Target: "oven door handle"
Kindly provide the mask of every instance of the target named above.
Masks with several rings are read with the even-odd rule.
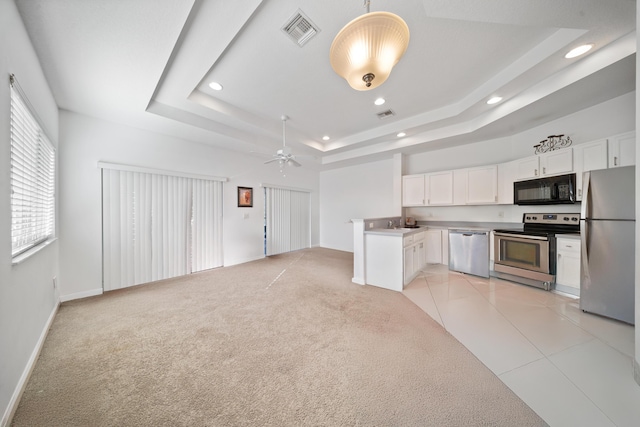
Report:
[[[518,234],[502,233],[496,232],[495,231],[494,236],[510,238],[511,239],[519,239],[521,240],[525,239],[530,240],[535,240],[548,241],[548,237],[527,235]]]

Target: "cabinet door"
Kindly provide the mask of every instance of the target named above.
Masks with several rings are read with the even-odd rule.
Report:
[[[448,265],[449,254],[448,235],[448,230],[444,229],[445,230],[441,230],[441,241],[442,253],[441,251],[442,257],[442,264]]]
[[[582,176],[583,172],[592,170],[605,169],[607,168],[608,156],[607,147],[608,149],[608,143],[606,139],[605,139],[582,144],[575,146],[573,151],[574,155],[574,170],[576,174],[576,196],[577,200],[582,200]]]
[[[557,284],[569,287],[580,290],[580,246],[581,244],[579,240],[557,238],[557,257],[556,280]]]
[[[535,178],[540,176],[539,163],[539,157],[536,155],[520,159],[515,161],[516,165],[516,179],[520,180],[524,179]]]
[[[635,131],[610,137],[609,164],[609,168],[625,166],[635,165],[636,147],[636,137]]]
[[[403,176],[403,206],[423,206],[425,203],[425,177],[424,173],[419,175],[409,175]]]
[[[427,200],[427,205],[449,205],[453,204],[453,171],[444,171],[442,172],[428,174],[426,178],[428,183]]]
[[[509,162],[498,165],[498,204],[513,204],[514,199],[513,194],[513,185],[516,173],[516,162]]]
[[[425,263],[425,242],[421,241],[415,245],[413,265],[414,267],[414,273],[416,273],[424,267]]]
[[[489,166],[467,169],[467,204],[494,204],[498,202],[497,191],[497,165],[493,165]]]
[[[573,170],[573,151],[571,147],[541,154],[540,157],[540,161],[541,175],[543,176],[556,175],[566,173],[571,173]]]
[[[415,271],[414,258],[415,244],[410,246],[404,248],[403,262],[404,272],[404,283],[407,284],[411,279]]]
[[[453,175],[454,185],[453,189],[454,205],[466,205],[467,188],[467,184],[468,174],[466,169],[461,169],[453,171]]]
[[[442,245],[441,241],[442,237],[441,230],[439,229],[431,229],[426,231],[426,237],[425,262],[431,264],[438,264],[442,263]]]

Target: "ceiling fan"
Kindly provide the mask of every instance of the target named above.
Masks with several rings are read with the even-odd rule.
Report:
[[[266,164],[276,162],[278,162],[280,166],[281,170],[286,165],[297,167],[302,165],[295,160],[295,155],[292,154],[291,148],[286,146],[285,129],[288,116],[282,114],[281,119],[283,123],[283,145],[282,149],[278,149],[274,155],[272,156],[273,158],[263,163]]]

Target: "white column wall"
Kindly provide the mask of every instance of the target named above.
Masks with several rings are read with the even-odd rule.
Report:
[[[353,252],[353,227],[350,220],[356,218],[371,218],[399,216],[398,208],[394,206],[394,161],[390,159],[360,165],[325,171],[320,174],[320,228],[321,232],[320,245],[328,248]]]
[[[291,168],[283,178],[275,164],[263,165],[263,159],[246,154],[218,149],[205,145],[108,122],[62,110],[60,114],[60,236],[60,285],[63,301],[101,293],[101,187],[99,161],[139,166],[149,168],[185,172],[230,178],[223,187],[223,237],[224,266],[232,265],[264,257],[263,224],[264,201],[260,183],[265,182],[311,190],[312,232],[312,245],[318,245],[318,194],[319,182],[318,173],[309,167]],[[254,202],[252,208],[237,208],[237,186],[254,187]]]
[[[0,110],[0,213],[0,290],[0,425],[6,424],[16,404],[30,368],[37,357],[37,351],[57,307],[58,296],[53,286],[53,278],[57,276],[58,252],[58,243],[54,242],[15,267],[11,265],[10,164],[10,103],[9,74],[14,73],[32,105],[46,128],[52,143],[57,147],[58,133],[58,109],[44,76],[38,59],[13,1],[0,1]]]

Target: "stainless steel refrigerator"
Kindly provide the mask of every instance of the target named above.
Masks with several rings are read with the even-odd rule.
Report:
[[[619,320],[634,325],[635,267],[635,166],[629,166],[586,172],[583,176],[583,197],[581,209],[581,251],[580,308],[584,311]]]

